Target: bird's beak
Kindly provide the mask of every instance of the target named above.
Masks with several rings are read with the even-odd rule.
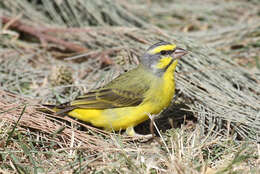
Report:
[[[173,53],[173,55],[172,53],[173,58],[178,59],[187,54],[189,52],[181,48],[179,48],[177,47]]]

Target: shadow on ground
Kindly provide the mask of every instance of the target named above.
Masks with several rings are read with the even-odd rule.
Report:
[[[177,103],[179,104],[174,104],[169,108],[162,112],[158,117],[159,118],[155,118],[154,122],[155,122],[159,130],[159,131],[164,132],[172,128],[179,128],[183,125],[185,125],[198,122],[197,121],[192,112],[186,110],[190,109],[188,107],[188,106],[182,103]],[[151,121],[150,119],[135,127],[136,132],[140,134],[151,134]],[[158,135],[158,132],[153,128],[155,134]]]

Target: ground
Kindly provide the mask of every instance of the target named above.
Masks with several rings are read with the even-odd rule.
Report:
[[[259,70],[260,52],[260,4],[258,0],[201,0],[195,1],[191,0],[159,1],[154,0],[108,1],[72,1],[38,1],[17,0],[0,2],[2,24],[0,34],[0,115],[0,173],[171,173],[176,174],[219,173],[260,174],[259,117],[260,74]],[[148,141],[137,140],[126,136],[121,132],[106,132],[68,117],[61,117],[39,111],[42,103],[62,103],[71,100],[80,94],[105,84],[118,75],[136,66],[139,58],[147,47],[159,40],[165,40],[176,43],[190,52],[179,64],[176,75],[177,93],[170,107],[154,120],[155,127],[150,120],[136,127],[137,132],[145,134],[154,133],[154,138]]]

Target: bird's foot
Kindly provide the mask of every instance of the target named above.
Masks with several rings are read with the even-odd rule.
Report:
[[[130,135],[134,140],[138,140],[142,142],[144,142],[148,141],[153,138],[153,135],[151,134],[144,135],[136,133],[134,129],[134,127],[129,127],[126,129],[126,133],[129,137]]]

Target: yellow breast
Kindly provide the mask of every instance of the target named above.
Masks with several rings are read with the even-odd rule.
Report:
[[[177,65],[177,59],[176,61],[172,63],[170,67],[168,67],[168,68],[161,78],[159,78],[159,80],[152,85],[154,85],[147,94],[147,103],[151,103],[153,105],[154,109],[154,110],[151,109],[152,112],[149,113],[153,114],[157,114],[160,112],[169,105],[172,99],[175,92],[175,86],[174,75],[174,71]]]

